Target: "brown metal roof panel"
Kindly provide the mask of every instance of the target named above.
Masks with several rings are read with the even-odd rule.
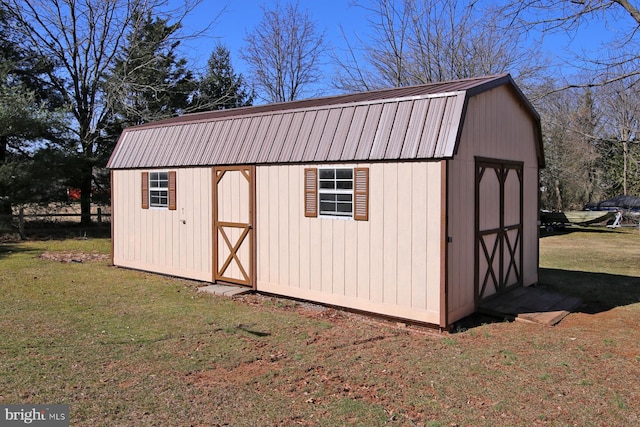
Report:
[[[388,145],[384,155],[384,159],[398,159],[403,147],[414,103],[413,101],[403,101],[398,103],[398,108],[390,136]]]
[[[168,131],[168,128],[153,128],[150,132],[146,132],[140,135],[142,141],[144,141],[145,147],[144,153],[139,153],[143,156],[139,160],[142,166],[152,167],[156,165],[156,159],[159,159],[164,145],[162,140]]]
[[[330,110],[326,109],[322,109],[317,111],[303,152],[300,161],[307,162],[313,161],[316,157],[321,138],[325,129]]]
[[[305,114],[304,110],[293,113],[292,120],[285,138],[284,139],[283,144],[279,145],[270,151],[270,154],[267,161],[270,162],[290,162],[291,160],[292,153],[298,140],[298,136],[300,132]]]
[[[179,136],[182,132],[184,125],[180,126],[176,126],[168,128],[165,128],[163,132],[159,132],[159,140],[158,150],[155,151],[151,161],[153,167],[164,167],[172,165],[177,165],[176,159],[181,151],[180,140]]]
[[[209,138],[212,130],[214,126],[214,122],[206,122],[198,126],[198,131],[195,136],[200,143],[194,143],[193,145],[195,149],[191,154],[195,166],[196,165],[205,165],[207,164],[205,155],[210,146],[210,142]]]
[[[374,104],[370,104],[368,110],[365,122],[364,121],[362,132],[360,136],[354,156],[354,160],[368,160],[370,157],[373,144],[382,113],[383,109],[383,104],[379,103]]]
[[[442,158],[444,157],[448,158],[453,157],[455,150],[461,123],[465,99],[465,93],[461,93],[456,96],[447,97],[445,112],[442,125],[443,130],[440,134],[434,155],[434,157]]]
[[[255,123],[254,126],[255,129],[250,131],[245,140],[245,143],[239,155],[238,160],[238,164],[251,164],[256,162],[260,144],[262,144],[269,129],[273,116],[270,115],[260,117]]]
[[[135,132],[124,132],[117,144],[108,163],[108,167],[115,168],[130,167],[133,163],[131,158],[132,156],[132,152],[137,148],[134,140]]]
[[[320,137],[315,151],[315,155],[308,161],[323,161],[327,159],[330,151],[332,142],[342,113],[342,108],[334,108],[329,110],[328,116],[323,130],[319,136]],[[306,152],[305,154],[305,160],[306,158]]]
[[[289,102],[206,112],[189,114],[139,126],[147,128],[158,126],[167,126],[176,124],[201,122],[249,115],[289,111],[298,109],[319,107],[349,103],[387,99],[391,100],[403,97],[433,94],[463,90],[470,90],[474,92],[482,91],[497,85],[511,81],[509,74],[465,79],[456,81],[433,83],[408,87],[382,89],[361,93],[347,94]]]
[[[249,117],[242,117],[238,118],[239,126],[232,139],[229,140],[228,146],[228,150],[226,151],[223,159],[221,159],[222,164],[236,164],[238,163],[237,159],[240,151],[244,143],[252,123],[254,122],[256,118],[251,116]]]
[[[153,152],[157,141],[153,139],[154,132],[150,132],[140,131],[142,132],[137,132],[135,144],[136,150],[132,153],[131,157],[131,161],[134,165],[151,166],[150,160],[151,162],[150,156]]]
[[[127,144],[122,146],[123,151],[122,162],[122,166],[129,167],[134,167],[139,164],[140,164],[143,159],[144,153],[142,153],[147,147],[141,139],[140,135],[144,133],[144,131],[139,131],[135,132],[129,132],[127,139]]]
[[[357,151],[358,145],[361,138],[370,106],[369,104],[366,104],[355,107],[352,121],[346,137],[344,148],[340,159],[348,161],[353,160]]]
[[[287,134],[284,138],[278,138],[268,143],[271,147],[266,161],[269,163],[280,162],[286,162],[288,161],[299,134],[302,126],[302,121],[304,118],[304,111],[297,111],[293,113]]]
[[[223,158],[223,153],[225,152],[231,127],[233,124],[233,120],[224,120],[214,129],[214,133],[210,136],[213,143],[211,152],[209,153],[210,157],[207,158],[207,162],[211,165],[220,165]]]
[[[203,145],[200,136],[205,123],[199,123],[194,126],[187,126],[187,130],[184,135],[185,140],[183,141],[188,145],[184,151],[184,160],[182,164],[193,165],[197,165],[198,160],[195,155],[196,151]]]
[[[199,129],[203,124],[199,123],[194,126],[192,125],[185,125],[184,130],[181,135],[181,140],[178,142],[182,145],[182,149],[180,152],[180,164],[186,164],[193,165],[193,156],[192,154],[195,149],[195,146],[201,144],[201,141],[196,138],[196,134]]]
[[[300,162],[304,157],[304,153],[309,143],[311,131],[312,131],[315,120],[318,114],[318,110],[307,110],[304,115],[297,138],[289,159],[292,162]]]
[[[430,103],[427,115],[426,120],[417,154],[417,158],[433,158],[441,129],[444,112],[446,105],[446,98],[433,98]]]
[[[166,145],[166,153],[164,157],[168,161],[163,164],[171,166],[184,164],[185,154],[189,143],[194,143],[185,136],[191,127],[188,125],[182,125],[176,127],[173,134],[165,141]]]
[[[213,164],[211,160],[217,144],[217,136],[220,134],[225,122],[219,121],[214,122],[209,122],[207,127],[203,133],[203,141],[204,149],[201,155],[201,164]]]
[[[232,149],[229,158],[229,162],[236,164],[244,164],[245,160],[250,144],[254,140],[257,129],[262,118],[262,116],[255,117],[247,117],[243,118],[243,129],[241,129],[238,140],[232,145]]]
[[[216,152],[216,156],[213,160],[215,165],[223,165],[230,164],[229,160],[230,154],[234,144],[237,142],[238,138],[239,132],[243,124],[243,118],[236,118],[232,119],[228,133],[224,139],[220,139],[217,141],[221,148]]]
[[[379,160],[383,159],[388,145],[390,136],[392,131],[398,106],[398,102],[390,102],[383,105],[382,113],[376,131],[370,152],[369,160]]]
[[[326,160],[329,161],[336,161],[341,159],[343,150],[344,150],[348,134],[353,118],[355,107],[351,106],[342,107],[342,111],[335,131],[335,133],[330,145],[329,151],[325,159],[317,158],[318,161]]]
[[[275,129],[273,134],[269,133],[263,142],[261,142],[261,147],[258,158],[258,163],[267,163],[270,158],[272,158],[272,152],[276,152],[279,154],[289,131],[293,117],[293,113],[286,113],[281,116],[281,120],[279,126]]]
[[[247,158],[247,164],[259,163],[262,150],[269,145],[265,141],[272,141],[277,133],[282,121],[282,115],[269,115],[262,122],[259,130],[256,135],[255,139],[251,145]]]
[[[429,106],[432,100],[431,98],[415,100],[409,121],[404,143],[399,157],[402,159],[412,159],[417,157],[419,145],[420,145],[422,134],[428,115]]]

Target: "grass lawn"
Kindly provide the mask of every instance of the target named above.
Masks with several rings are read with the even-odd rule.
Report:
[[[553,328],[518,322],[487,323],[455,333],[441,333],[418,327],[409,327],[279,299],[253,295],[234,300],[195,293],[196,283],[111,267],[105,257],[111,247],[108,239],[45,241],[0,244],[0,403],[70,404],[72,426],[251,426],[288,425],[526,426],[539,425],[568,426],[640,425],[640,232],[636,230],[598,232],[583,230],[541,238],[541,283],[547,287],[584,298],[585,305]]]

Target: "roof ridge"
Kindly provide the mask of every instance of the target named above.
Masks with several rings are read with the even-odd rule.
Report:
[[[370,91],[358,92],[284,102],[243,107],[186,114],[131,127],[127,129],[140,129],[158,126],[164,126],[215,120],[235,116],[241,116],[272,112],[298,109],[315,108],[326,106],[348,104],[386,99],[407,98],[412,96],[444,94],[448,93],[465,91],[482,86],[490,82],[510,77],[508,73],[428,83],[417,85],[378,89]],[[428,88],[443,88],[443,90],[430,92]],[[457,86],[453,88],[445,89],[450,86]],[[400,94],[394,96],[394,92]]]

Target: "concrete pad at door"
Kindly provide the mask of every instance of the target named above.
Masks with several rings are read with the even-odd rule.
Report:
[[[239,286],[225,285],[217,284],[213,284],[197,288],[199,292],[203,292],[221,296],[233,297],[234,296],[249,293],[253,291],[251,288]]]

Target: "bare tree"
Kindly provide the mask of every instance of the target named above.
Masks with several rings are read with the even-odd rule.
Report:
[[[544,148],[547,167],[541,171],[541,185],[545,190],[541,197],[542,207],[561,211],[565,209],[582,209],[585,204],[599,200],[605,193],[603,172],[599,167],[599,156],[597,145],[603,121],[596,106],[594,93],[589,89],[577,89],[554,92],[554,81],[547,88],[542,90],[552,94],[541,99],[536,105],[542,119]]]
[[[638,33],[640,26],[640,13],[638,1],[628,0],[510,0],[502,9],[502,13],[509,18],[509,26],[523,32],[540,31],[544,34],[558,34],[569,35],[568,40],[572,40],[582,29],[588,31],[588,27],[594,20],[605,25],[611,36],[609,40],[594,40],[591,49],[574,52],[575,57],[567,61],[575,65],[582,64],[581,69],[591,75],[591,80],[571,82],[559,88],[560,90],[572,87],[592,87],[606,84],[640,74],[638,67],[624,67],[625,71],[618,74],[609,72],[613,69],[621,70],[620,65],[637,63],[640,58],[640,41]],[[605,74],[607,79],[601,79]]]
[[[613,187],[622,190],[622,194],[629,194],[630,187],[636,188],[640,183],[634,182],[633,186],[629,179],[631,170],[638,170],[637,160],[631,155],[634,151],[631,146],[640,144],[640,77],[627,75],[634,73],[627,67],[619,67],[611,72],[616,76],[628,76],[611,82],[598,90],[601,112],[606,119],[604,123],[602,146],[605,151],[603,155],[608,158],[614,158],[608,165],[609,173],[614,180]],[[621,167],[614,166],[620,163],[616,157],[616,152],[622,151]],[[602,80],[611,80],[611,77],[605,75]]]
[[[273,9],[267,9],[263,6],[263,20],[244,38],[247,44],[242,56],[249,66],[250,74],[258,95],[267,102],[283,102],[299,99],[308,91],[311,85],[319,81],[321,77],[320,67],[322,57],[327,48],[324,32],[320,32],[307,11],[301,11],[298,2],[282,6],[278,1]]]
[[[402,86],[508,72],[519,74],[519,81],[534,77],[541,67],[537,61],[538,56],[531,48],[523,49],[520,35],[513,32],[505,32],[500,25],[500,16],[496,10],[478,8],[477,1],[435,0],[377,0],[373,6],[361,6],[370,13],[369,24],[371,35],[368,39],[359,39],[359,45],[348,44],[347,59],[335,58],[339,70],[334,85],[343,90],[369,89],[379,87]]]
[[[333,83],[336,88],[349,92],[371,90],[390,86],[395,87],[410,85],[408,45],[411,27],[411,10],[393,0],[379,0],[375,6],[361,6],[371,14],[368,22],[371,33],[370,39],[365,40],[356,38],[360,46],[353,46],[349,41],[350,37],[341,29],[343,38],[347,46],[346,56],[333,55],[333,59],[338,68],[338,73]]]
[[[76,172],[81,192],[82,224],[91,223],[90,211],[91,195],[95,167],[102,165],[111,148],[112,140],[105,138],[105,130],[109,122],[111,113],[104,82],[110,68],[127,42],[127,36],[142,24],[142,18],[151,13],[158,14],[165,2],[159,0],[0,0],[17,25],[16,31],[21,33],[25,48],[51,60],[52,66],[46,75],[47,83],[62,97],[70,115],[70,125],[68,131],[72,136],[66,148],[71,156],[76,158]],[[187,0],[181,9],[170,11],[175,22],[179,22],[200,0]]]

